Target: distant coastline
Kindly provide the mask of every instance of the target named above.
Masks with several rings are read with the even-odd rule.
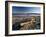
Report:
[[[11,15],[16,16],[40,16],[40,13],[14,13]]]

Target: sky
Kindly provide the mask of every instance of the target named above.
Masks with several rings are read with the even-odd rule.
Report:
[[[15,13],[40,13],[40,7],[25,7],[13,6],[12,8],[12,12]]]

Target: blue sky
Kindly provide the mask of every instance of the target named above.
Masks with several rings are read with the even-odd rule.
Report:
[[[25,7],[13,6],[12,8],[12,12],[15,13],[40,13],[40,7]]]

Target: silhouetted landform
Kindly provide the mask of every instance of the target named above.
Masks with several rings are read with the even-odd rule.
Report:
[[[33,16],[39,16],[41,14],[37,13],[13,13],[14,16],[22,16],[20,15],[26,16],[24,15],[29,16],[30,15],[31,16],[35,15]]]

